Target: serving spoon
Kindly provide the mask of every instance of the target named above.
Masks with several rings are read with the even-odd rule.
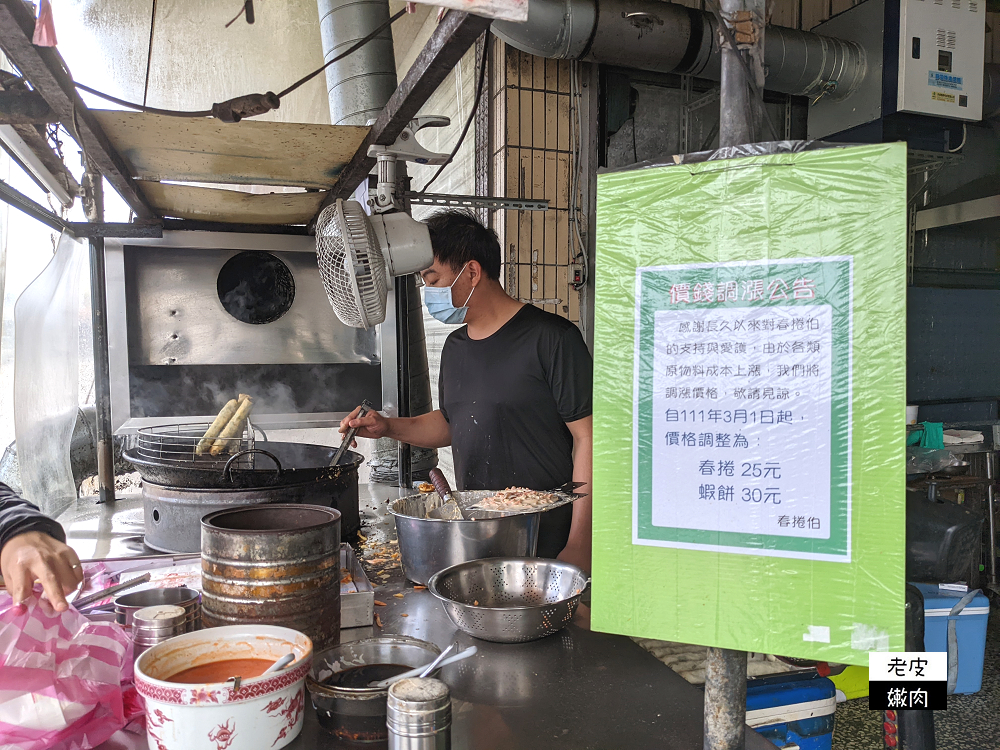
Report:
[[[470,657],[476,654],[478,650],[477,646],[472,646],[467,649],[441,661],[437,664],[432,663],[428,665],[417,667],[408,671],[383,680],[369,683],[369,687],[383,688],[403,679],[419,676],[423,676],[425,672],[429,674],[434,668],[443,667]],[[437,658],[439,658],[447,653],[447,650]],[[431,667],[430,671],[427,667]]]

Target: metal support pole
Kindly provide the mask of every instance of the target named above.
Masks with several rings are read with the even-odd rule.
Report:
[[[996,478],[996,443],[993,449],[986,454],[986,462],[987,478],[991,480],[987,487],[987,527],[989,538],[988,548],[987,573],[988,588],[993,592],[997,592],[998,581],[997,576],[996,522],[995,509],[995,491],[994,482]]]
[[[398,406],[398,417],[410,417],[410,366],[409,299],[410,287],[415,285],[411,276],[395,278],[396,293],[395,294],[397,335],[398,382],[399,401]],[[412,485],[411,445],[400,441],[398,445],[398,482],[400,488],[409,489]]]
[[[763,110],[762,92],[764,84],[763,58],[765,5],[764,0],[720,0],[721,15],[729,29],[729,34],[720,32],[721,62],[720,107],[720,147],[752,143],[760,140]],[[751,86],[748,70],[754,77],[755,88]],[[730,41],[736,41],[738,49],[734,49]]]
[[[97,450],[99,503],[115,502],[114,454],[111,412],[105,261],[105,240],[100,237],[93,237],[89,239],[90,249],[91,293],[97,437]],[[99,223],[104,221],[104,203],[102,175],[89,163],[83,180],[85,213],[88,222]]]
[[[747,672],[747,652],[716,648],[709,648],[707,654],[704,705],[704,750],[743,750],[745,745]]]
[[[721,0],[721,14],[731,33],[721,33],[722,69],[720,92],[720,147],[739,145],[759,140],[763,109],[763,68],[764,0]],[[704,750],[743,750],[745,744],[747,657],[745,652],[719,648],[708,648],[704,705]],[[750,74],[755,76],[757,87],[751,87]]]

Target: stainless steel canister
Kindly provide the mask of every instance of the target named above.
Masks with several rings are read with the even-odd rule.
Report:
[[[388,750],[451,750],[451,700],[448,686],[442,681],[431,678],[411,678],[398,681],[389,687],[387,701]]]
[[[182,586],[163,589],[149,589],[123,594],[114,599],[116,620],[126,630],[131,629],[134,614],[141,609],[158,605],[178,605],[186,611],[186,632],[192,632],[201,628],[201,595],[198,591]]]
[[[184,608],[174,605],[158,605],[140,609],[133,614],[132,631],[132,637],[134,645],[134,657],[136,658],[147,649],[173,637],[187,632],[187,613]]]
[[[298,630],[311,638],[317,651],[340,642],[340,513],[336,509],[301,504],[268,504],[214,512],[202,519],[202,617],[206,627],[240,624],[269,624]]]

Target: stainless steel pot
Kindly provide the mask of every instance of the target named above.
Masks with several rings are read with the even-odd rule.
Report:
[[[389,509],[395,520],[403,570],[409,580],[425,585],[436,572],[460,563],[490,557],[532,557],[536,552],[540,519],[540,513],[523,514],[494,519],[476,520],[446,520],[425,518],[429,502],[432,508],[441,502],[436,492],[425,495],[408,496],[391,502]],[[453,496],[460,507],[467,507],[495,494],[495,490],[453,492]]]

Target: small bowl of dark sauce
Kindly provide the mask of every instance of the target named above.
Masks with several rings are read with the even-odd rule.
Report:
[[[387,688],[372,688],[369,683],[383,680],[433,661],[441,652],[434,644],[406,636],[389,635],[342,644],[326,650],[316,655],[306,683],[321,726],[342,740],[352,743],[383,743],[387,740],[386,713]]]

